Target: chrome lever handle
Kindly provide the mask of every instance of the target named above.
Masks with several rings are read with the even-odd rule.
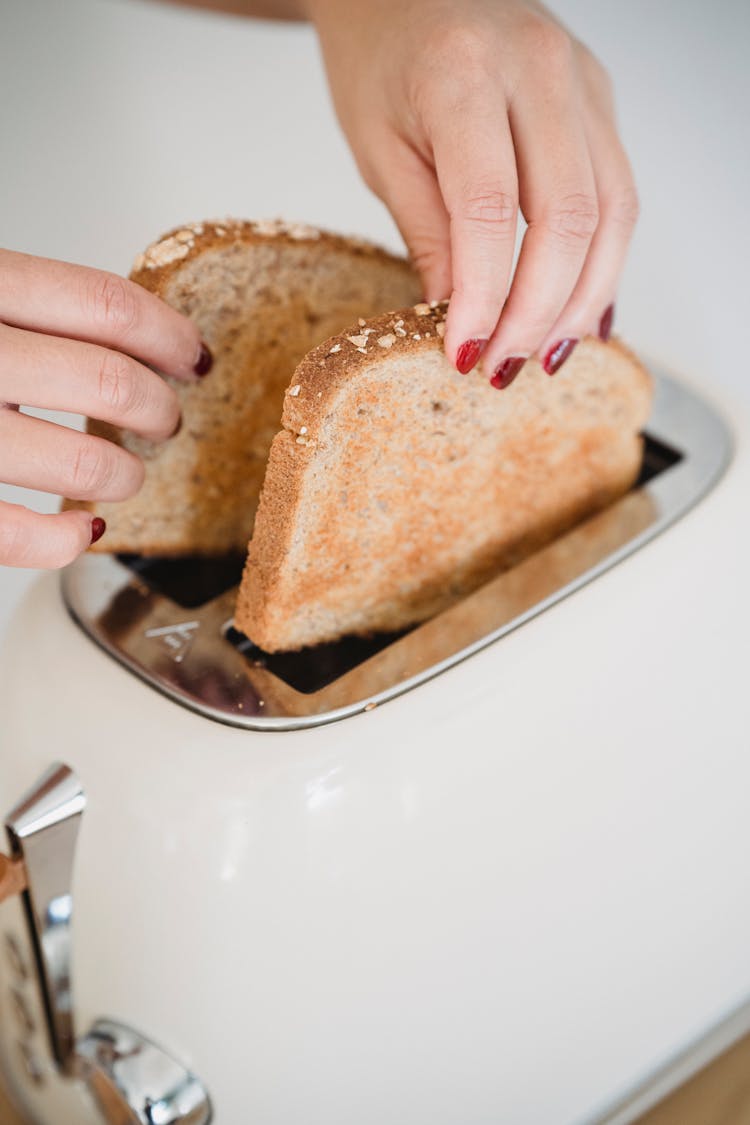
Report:
[[[13,854],[11,877],[17,882],[22,870],[27,882],[25,904],[32,934],[53,1057],[62,1070],[69,1066],[75,1043],[70,975],[73,866],[81,816],[85,806],[85,797],[78,778],[67,766],[56,764],[50,768],[6,818],[5,824]]]
[[[138,1033],[111,1020],[99,1020],[77,1047],[77,1072],[86,1084],[102,1116],[103,1125],[208,1125],[212,1118],[212,1108],[207,1092],[195,1075]]]

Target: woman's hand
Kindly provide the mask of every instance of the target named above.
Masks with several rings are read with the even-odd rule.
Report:
[[[167,439],[179,427],[180,413],[176,393],[145,364],[184,379],[206,373],[211,358],[194,325],[144,289],[115,275],[60,262],[0,250],[0,481],[84,500],[120,500],[135,494],[142,483],[144,469],[138,457],[106,440],[19,413],[18,405],[85,414],[157,440]],[[0,503],[0,565],[54,568],[68,564],[103,533],[103,523],[82,510],[43,516],[18,505]]]
[[[507,386],[527,357],[538,353],[550,375],[559,368],[583,334],[599,332],[606,339],[611,328],[612,305],[638,208],[631,171],[616,130],[609,78],[597,60],[535,0],[300,0],[319,32],[337,112],[366,182],[389,207],[423,278],[427,300],[451,297],[445,337],[446,351],[462,373],[471,369],[482,354],[495,386]],[[519,208],[528,225],[511,283]]]

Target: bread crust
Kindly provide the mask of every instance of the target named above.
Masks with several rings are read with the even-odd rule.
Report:
[[[409,263],[402,256],[393,254],[374,243],[356,236],[339,234],[302,222],[286,221],[280,218],[267,220],[228,218],[199,221],[172,228],[137,255],[129,275],[131,280],[160,296],[181,266],[196,258],[205,251],[238,242],[248,246],[264,244],[271,240],[287,245],[314,244],[345,251],[356,257],[375,259],[385,262],[399,263],[411,271]]]
[[[266,651],[293,649],[338,638],[343,634],[402,629],[441,610],[625,492],[639,472],[642,445],[639,433],[650,409],[651,379],[632,352],[617,340],[586,339],[553,380],[532,359],[511,388],[498,393],[478,371],[467,377],[456,374],[443,354],[442,340],[446,303],[422,304],[362,321],[310,351],[300,363],[285,396],[282,432],[274,439],[236,611],[236,626]],[[462,465],[452,469],[450,452],[425,440],[431,422],[422,402],[408,421],[389,416],[388,406],[371,394],[379,373],[391,370],[394,378],[379,391],[392,400],[394,414],[410,408],[403,381],[421,382],[425,397],[437,386],[445,415],[465,411],[448,436]],[[382,520],[370,501],[385,503],[396,494],[403,507]],[[359,412],[370,421],[370,444],[357,434]],[[378,523],[378,534],[370,537],[368,521]],[[471,452],[472,430],[477,432],[476,456]],[[503,496],[503,478],[516,495]],[[338,508],[330,496],[338,491],[343,498]],[[487,459],[486,472],[475,462],[480,456]],[[469,477],[469,492],[462,495],[462,480]],[[409,479],[408,495],[398,474]],[[468,540],[463,554],[455,541]],[[453,494],[435,497],[434,488]],[[489,519],[486,535],[479,525]],[[488,431],[488,417],[498,428]],[[362,581],[351,580],[357,568]],[[430,465],[430,448],[438,450]]]

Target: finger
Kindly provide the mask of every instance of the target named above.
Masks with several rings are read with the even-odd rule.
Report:
[[[208,354],[196,326],[153,294],[132,282],[111,273],[8,251],[0,251],[0,322],[49,334],[76,338],[124,351],[178,378],[205,373]]]
[[[0,413],[0,481],[60,495],[79,500],[122,500],[134,495],[143,483],[144,471],[142,462],[133,454],[100,437],[81,433],[53,423],[3,409]]]
[[[600,221],[579,279],[569,300],[542,345],[542,354],[547,354],[557,340],[597,333],[606,340],[611,330],[615,296],[638,214],[638,198],[630,166],[611,117],[596,112],[587,123],[587,132],[600,209]]]
[[[0,399],[35,407],[79,413],[132,430],[152,439],[161,440],[172,435],[179,423],[180,409],[176,392],[155,373],[124,354],[99,346],[0,325]]]
[[[562,64],[541,82],[538,75],[529,75],[529,88],[519,92],[511,111],[511,127],[516,144],[521,206],[528,224],[513,282],[496,334],[487,349],[485,367],[497,371],[507,360],[530,356],[540,348],[576,286],[599,221],[596,187],[575,82]],[[553,374],[576,344],[575,339],[562,338],[542,357],[546,370]]]
[[[431,137],[438,180],[450,221],[452,289],[445,336],[446,352],[460,371],[466,372],[474,366],[495,329],[506,297],[513,259],[518,215],[517,177],[511,136],[504,110],[487,113],[486,96],[479,101],[471,94],[449,114],[439,114]],[[460,117],[460,128],[456,128],[456,117]]]
[[[101,536],[103,522],[83,511],[77,510],[56,514],[41,515],[22,506],[0,501],[0,565],[22,567],[51,569],[66,566],[82,553],[94,541]]]
[[[387,205],[400,231],[413,262],[421,277],[426,301],[449,298],[451,287],[451,260],[449,220],[434,170],[413,148],[400,138],[393,137],[375,177],[374,190]]]

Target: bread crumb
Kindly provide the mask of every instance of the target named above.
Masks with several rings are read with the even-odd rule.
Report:
[[[338,352],[342,349],[340,344],[335,344],[335,345],[331,347],[328,353],[330,355]]]
[[[363,328],[364,328],[366,324],[366,320],[364,318],[360,317],[358,319],[358,325]]]
[[[420,340],[421,338],[421,334],[419,333],[413,333],[411,337],[415,340]]]
[[[300,394],[301,386],[302,385],[298,384],[293,386],[289,389],[287,393],[292,397],[296,397]]]
[[[159,242],[151,245],[146,251],[144,257],[144,264],[146,268],[151,269],[161,268],[187,256],[190,250],[190,246],[178,240],[177,236],[171,236]]]
[[[190,229],[184,228],[178,231],[177,231],[174,237],[178,242],[183,243],[190,244],[194,243],[194,232]]]
[[[424,316],[429,314],[430,310],[429,304],[425,303],[419,303],[414,306],[414,311],[417,316]]]
[[[367,336],[363,334],[362,335],[348,336],[347,339],[359,349],[362,349],[367,343]]]
[[[377,340],[378,345],[384,348],[390,348],[394,343],[396,339],[395,335],[391,333],[379,337]]]
[[[444,338],[445,332],[445,326],[444,322],[436,322],[436,331],[439,338]]]
[[[395,326],[394,329],[395,334],[400,337],[404,337],[408,335],[405,329],[399,326]]]
[[[364,712],[371,712],[376,708],[377,704],[371,701],[366,704],[364,708]]]
[[[306,426],[302,426],[299,431],[299,434],[302,435],[306,434],[308,432],[308,428]]]
[[[139,271],[145,268],[146,264],[145,254],[139,253],[135,259],[133,265],[133,271]]]
[[[362,347],[357,347],[356,350],[360,353],[367,356],[367,352],[366,348]]]
[[[292,223],[290,224],[284,224],[282,233],[286,233],[291,238],[297,240],[316,240],[321,237],[321,233],[318,229],[303,223]]]

